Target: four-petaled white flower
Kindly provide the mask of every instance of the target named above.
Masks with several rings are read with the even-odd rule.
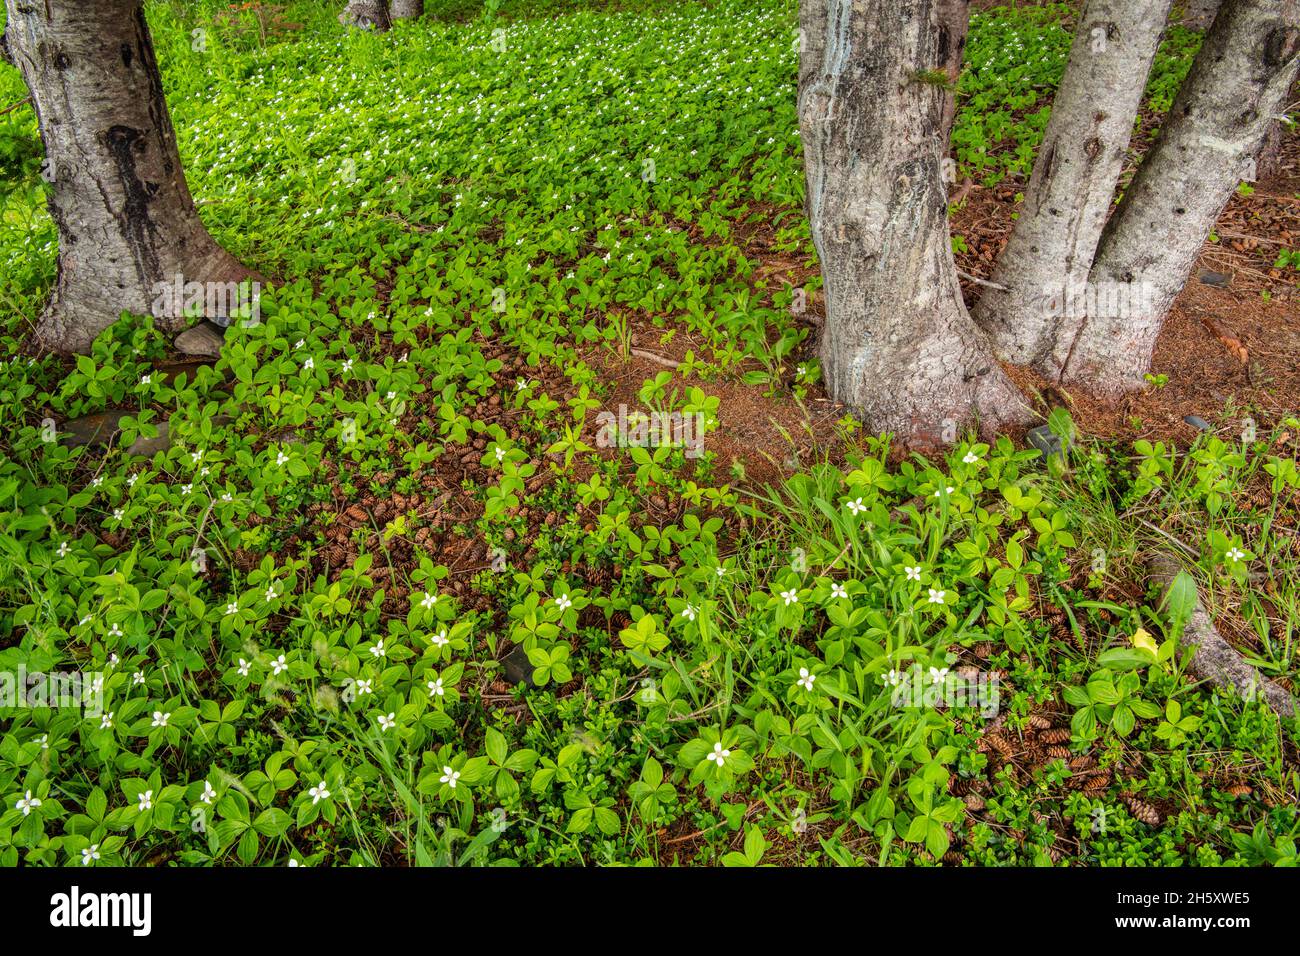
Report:
[[[780,596],[784,601],[785,606],[789,606],[798,603],[798,595],[795,589],[792,589],[781,592]]]
[[[716,568],[716,573],[719,578],[726,576],[727,571],[724,566],[720,566]]]
[[[848,595],[846,587],[842,584],[836,582],[831,584],[831,597],[839,599],[847,599]]]
[[[157,711],[154,711],[151,726],[154,727],[167,727],[171,714],[155,710]]]
[[[216,793],[209,781],[205,780],[203,792],[200,795],[201,802],[211,805]]]
[[[120,521],[124,518],[124,509],[119,508],[115,509],[114,508],[113,517],[115,520]]]
[[[57,554],[59,558],[65,557],[69,552],[69,547],[68,542],[64,541],[60,543],[60,544],[57,550]]]
[[[1239,562],[1245,558],[1245,553],[1240,549],[1234,546],[1225,555],[1226,559],[1232,562]]]
[[[274,585],[272,585],[266,589],[264,597],[267,602],[274,600],[278,595]]]
[[[100,846],[97,842],[81,850],[83,866],[87,866],[91,865],[92,861],[97,861],[101,859]]]
[[[225,612],[227,616],[233,615],[238,613],[239,609],[237,602],[228,602]]]
[[[27,790],[23,798],[19,799],[15,804],[15,808],[21,811],[23,816],[28,816],[32,810],[41,806],[42,802],[39,798],[33,796],[31,790]]]
[[[387,715],[381,714],[378,719],[381,729],[385,731],[393,729],[395,726],[395,712],[389,712]]]
[[[111,625],[108,636],[112,638],[124,636],[119,624],[115,623]]]
[[[140,385],[147,386],[151,384],[151,375],[147,374],[142,377],[140,381]]]
[[[308,357],[305,361],[303,366],[304,370],[310,370],[314,369],[314,360],[312,357]]]
[[[100,729],[111,729],[113,725],[114,712],[109,712],[101,716]]]
[[[495,449],[495,456],[498,462],[503,461],[506,454],[505,450],[498,445]]]
[[[567,611],[572,606],[572,602],[568,594],[563,594],[555,598],[555,603],[562,612]]]
[[[430,608],[435,605],[438,599],[437,595],[432,593],[426,592],[421,600],[420,605],[423,608]]]
[[[946,590],[930,588],[928,602],[936,604],[945,604]]]
[[[132,681],[133,685],[143,685],[145,682],[145,676],[143,671],[135,671],[132,677]]]
[[[968,451],[962,459],[965,464],[974,464],[980,460],[979,456],[972,451]]]
[[[932,667],[929,668],[930,679],[932,684],[940,684],[944,682],[949,672],[948,667],[940,668]]]
[[[153,791],[151,789],[143,792],[139,795],[138,801],[138,810],[142,812],[152,808]]]
[[[816,679],[816,675],[811,673],[806,667],[799,668],[799,677],[797,684],[810,693],[813,689],[813,684]]]
[[[313,806],[321,799],[327,799],[331,796],[324,780],[321,780],[318,786],[313,787],[309,789],[309,794],[312,798]]]
[[[858,498],[847,502],[847,506],[850,512],[855,516],[863,511],[867,510],[862,498]]]
[[[882,676],[882,681],[892,686],[898,686],[902,679],[902,676],[897,669],[891,669],[887,674]]]
[[[443,684],[443,680],[441,677],[427,682],[430,697],[441,696],[445,696],[445,690]]]
[[[529,381],[521,377],[517,379],[516,384],[516,390],[521,391],[529,387]]]
[[[905,566],[906,579],[920,581],[922,570],[921,566]]]
[[[461,772],[445,765],[443,769],[443,773],[440,777],[440,782],[448,785],[451,789],[455,789],[457,782],[461,775]]]
[[[720,769],[724,764],[725,760],[730,756],[730,749],[724,749],[720,742],[716,742],[712,751],[707,754],[707,759],[715,763]]]
[[[691,621],[696,620],[697,610],[693,605],[687,604],[681,613],[681,616],[686,618]]]
[[[947,486],[945,491],[935,490],[933,497],[940,498],[945,493],[949,495],[953,494],[955,490],[952,486]]]
[[[440,630],[429,638],[431,644],[437,647],[442,647],[449,644],[449,639],[445,628]]]
[[[277,452],[276,465],[281,467],[291,459],[283,451]]]
[[[249,676],[250,662],[242,658],[239,658],[237,671],[240,676],[245,677]]]
[[[353,365],[353,359],[346,359],[342,364],[341,368],[342,372],[347,373],[351,372]]]
[[[355,683],[356,695],[373,694],[372,679],[358,679]]]
[[[282,653],[275,659],[271,662],[273,676],[277,676],[287,670],[287,666],[286,655]]]
[[[385,648],[383,639],[379,639],[369,650],[372,655],[376,658],[381,658],[385,657],[387,652]]]

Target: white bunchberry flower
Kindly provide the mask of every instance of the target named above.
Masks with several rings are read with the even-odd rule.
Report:
[[[29,815],[32,810],[41,806],[42,802],[39,798],[33,796],[31,790],[27,790],[23,798],[19,799],[15,805],[15,809],[19,809],[24,817]]]
[[[906,578],[908,580],[920,581],[922,572],[922,568],[919,566],[905,566]]]
[[[278,597],[278,595],[274,585],[270,585],[266,590],[263,596],[268,603]]]
[[[132,681],[133,685],[143,685],[145,682],[145,676],[143,671],[135,671],[132,676]]]
[[[572,602],[568,594],[562,594],[555,599],[555,603],[562,612],[567,611],[572,606]]]
[[[847,502],[847,506],[850,512],[855,516],[863,511],[867,510],[862,498],[858,498]]]
[[[725,760],[730,756],[730,749],[724,749],[720,742],[716,742],[712,751],[707,754],[707,759],[715,763],[720,769],[724,764]]]
[[[836,582],[831,585],[831,597],[838,599],[846,599],[848,595],[846,587],[842,584]]]
[[[929,668],[929,673],[932,684],[940,684],[944,682],[949,672],[948,667],[940,668],[932,667]]]
[[[430,697],[441,696],[445,696],[445,690],[443,684],[443,680],[441,677],[427,682]]]
[[[112,638],[120,637],[124,635],[119,624],[115,623],[111,625],[108,637]]]
[[[47,733],[41,735],[38,739],[42,750],[49,750],[49,735]]]
[[[314,370],[314,360],[312,357],[308,357],[305,361],[303,365],[303,370]]]
[[[140,386],[147,386],[151,384],[152,379],[150,374],[145,374],[140,380]]]
[[[237,602],[231,602],[226,605],[225,614],[228,616],[234,615],[238,613],[239,607]]]
[[[385,648],[383,639],[379,639],[369,650],[372,656],[376,658],[381,658],[385,657],[387,652]]]
[[[693,605],[687,604],[681,613],[681,616],[691,621],[696,620],[697,610]]]
[[[816,675],[811,673],[806,667],[799,668],[799,677],[797,684],[810,693],[813,689],[813,684],[816,679]]]
[[[282,653],[271,662],[273,676],[278,676],[283,672],[287,670],[286,654]]]
[[[455,770],[450,766],[444,766],[443,773],[440,777],[440,782],[448,785],[451,789],[455,789],[457,782],[461,775],[460,771]]]
[[[167,727],[170,717],[170,713],[166,713],[156,710],[153,714],[151,726],[156,728]]]
[[[1239,562],[1245,558],[1245,553],[1240,549],[1234,546],[1225,555],[1228,561],[1234,562]]]
[[[101,859],[100,849],[100,845],[97,843],[82,849],[81,852],[83,866],[87,866],[91,865],[92,861],[97,861]]]
[[[968,451],[962,459],[965,464],[973,464],[979,461],[981,459],[974,452]]]
[[[395,713],[390,711],[387,715],[381,714],[378,718],[381,729],[385,731],[395,728]]]
[[[947,486],[945,491],[935,490],[933,497],[938,498],[942,497],[945,493],[949,495],[953,494],[955,490],[952,486]]]
[[[437,647],[443,647],[449,645],[449,640],[446,629],[444,628],[433,634],[429,639],[431,644]]]
[[[277,452],[276,465],[281,467],[291,459],[283,451]]]
[[[350,373],[352,369],[353,365],[353,359],[347,359],[342,363],[341,368],[342,373]]]
[[[111,729],[113,725],[114,712],[108,712],[105,714],[101,715],[100,729]]]
[[[783,600],[786,607],[798,603],[798,595],[796,590],[792,589],[781,592],[780,596]]]
[[[238,661],[238,666],[237,671],[240,676],[245,677],[249,676],[250,666],[251,666],[250,662],[241,657]]]
[[[898,686],[902,679],[902,676],[897,669],[891,669],[888,674],[882,676],[882,681],[892,686]]]
[[[373,679],[358,679],[355,683],[355,687],[357,695],[373,694]]]
[[[153,790],[151,789],[143,792],[139,795],[138,801],[138,810],[141,812],[152,809]]]
[[[931,588],[929,591],[928,603],[941,604],[945,603],[946,592],[944,590]]]
[[[59,558],[66,557],[70,550],[68,542],[64,541],[60,543],[56,553]]]
[[[208,780],[204,780],[204,787],[199,799],[205,804],[212,805],[216,792]]]
[[[426,609],[431,608],[436,604],[438,597],[434,594],[426,592],[421,600],[420,605],[421,607]]]
[[[123,508],[116,508],[113,512],[113,516],[114,520],[121,521],[124,517],[125,512]]]
[[[313,806],[322,799],[329,799],[330,793],[326,786],[326,782],[322,779],[318,785],[309,789],[309,794],[312,798]]]

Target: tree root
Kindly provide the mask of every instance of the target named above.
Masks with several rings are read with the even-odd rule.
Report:
[[[1232,689],[1247,701],[1262,698],[1279,716],[1295,716],[1297,702],[1285,688],[1265,677],[1218,633],[1210,616],[1205,610],[1198,596],[1197,600],[1180,638],[1180,645],[1194,649],[1189,671],[1198,679],[1207,680],[1219,687]],[[1149,581],[1160,588],[1163,596],[1167,596],[1175,578],[1182,569],[1181,562],[1166,553],[1159,553],[1148,561]]]

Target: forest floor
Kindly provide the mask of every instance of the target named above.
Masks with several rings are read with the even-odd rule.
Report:
[[[1300,686],[1300,474],[1296,469],[1300,375],[1300,138],[1289,132],[1274,167],[1232,199],[1158,343],[1151,386],[1116,404],[1013,373],[1045,421],[1075,436],[1066,454],[1044,459],[1018,435],[961,438],[945,456],[904,457],[829,400],[819,382],[820,279],[803,215],[791,2],[504,2],[497,21],[453,0],[383,37],[344,31],[319,3],[150,5],[149,14],[189,181],[213,235],[274,283],[255,326],[230,328],[210,357],[182,354],[149,317],[126,317],[77,361],[32,350],[29,332],[55,274],[54,228],[45,211],[34,115],[22,107],[0,116],[0,148],[11,173],[0,214],[0,341],[14,358],[0,366],[0,545],[16,571],[0,578],[0,666],[101,674],[107,715],[19,711],[0,738],[0,862],[73,863],[93,843],[106,863],[507,863],[1256,865],[1294,862],[1300,770],[1297,721],[1196,678],[1180,645],[1197,594],[1226,640],[1286,694]],[[986,278],[1010,230],[1070,42],[1070,5],[1020,5],[975,17],[953,141],[959,172],[951,218],[958,267]],[[1200,37],[1171,28],[1152,76],[1132,159],[1147,148]],[[687,427],[684,446],[607,428],[639,412]],[[1148,586],[1148,559],[1171,551],[1187,570],[1169,600]],[[24,94],[16,71],[0,67],[0,107]],[[11,809],[28,789],[47,802],[38,814]]]

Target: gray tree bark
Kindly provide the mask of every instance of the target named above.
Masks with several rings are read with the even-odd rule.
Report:
[[[382,32],[388,31],[392,25],[387,0],[349,0],[347,6],[339,16],[339,21],[346,26],[350,26]]]
[[[141,0],[7,0],[6,46],[29,88],[47,155],[45,174],[51,185],[49,208],[59,232],[58,274],[53,293],[36,331],[37,343],[56,350],[82,351],[125,310],[140,314],[154,313],[160,286],[183,282],[237,283],[254,275],[217,244],[202,223],[186,183]],[[159,326],[174,331],[188,321],[175,313],[159,317]]]
[[[1082,384],[1101,394],[1117,394],[1142,387],[1162,324],[1186,280],[1213,225],[1252,164],[1300,69],[1300,0],[1225,0],[1152,148],[1105,229],[1089,282],[1093,287],[1119,289],[1118,299],[1130,309],[1108,309],[1087,317],[1076,336],[1063,335],[1057,346],[1062,381]]]
[[[1020,418],[1024,408],[1020,395],[991,354],[986,340],[964,308],[951,250],[942,166],[947,146],[940,136],[950,90],[934,78],[944,65],[953,41],[934,0],[804,0],[801,6],[801,52],[798,111],[804,152],[808,215],[822,270],[827,314],[820,349],[828,390],[834,399],[848,405],[874,430],[894,432],[903,444],[916,448],[952,442],[960,425],[976,420],[988,431]]]
[[[424,0],[390,0],[389,13],[392,21],[417,19],[424,15]]]
[[[1208,29],[1212,22],[1223,0],[1185,0],[1181,3],[1182,13],[1182,22],[1189,26],[1202,30]]]
[[[992,281],[1006,289],[987,288],[974,310],[974,318],[990,335],[996,354],[1007,360],[1035,367],[1048,378],[1056,378],[1050,355],[1058,324],[1070,322],[1077,291],[1086,284],[1125,160],[1144,87],[1166,24],[1172,0],[1085,0],[1068,63],[1060,85],[1015,229],[997,264]]]

